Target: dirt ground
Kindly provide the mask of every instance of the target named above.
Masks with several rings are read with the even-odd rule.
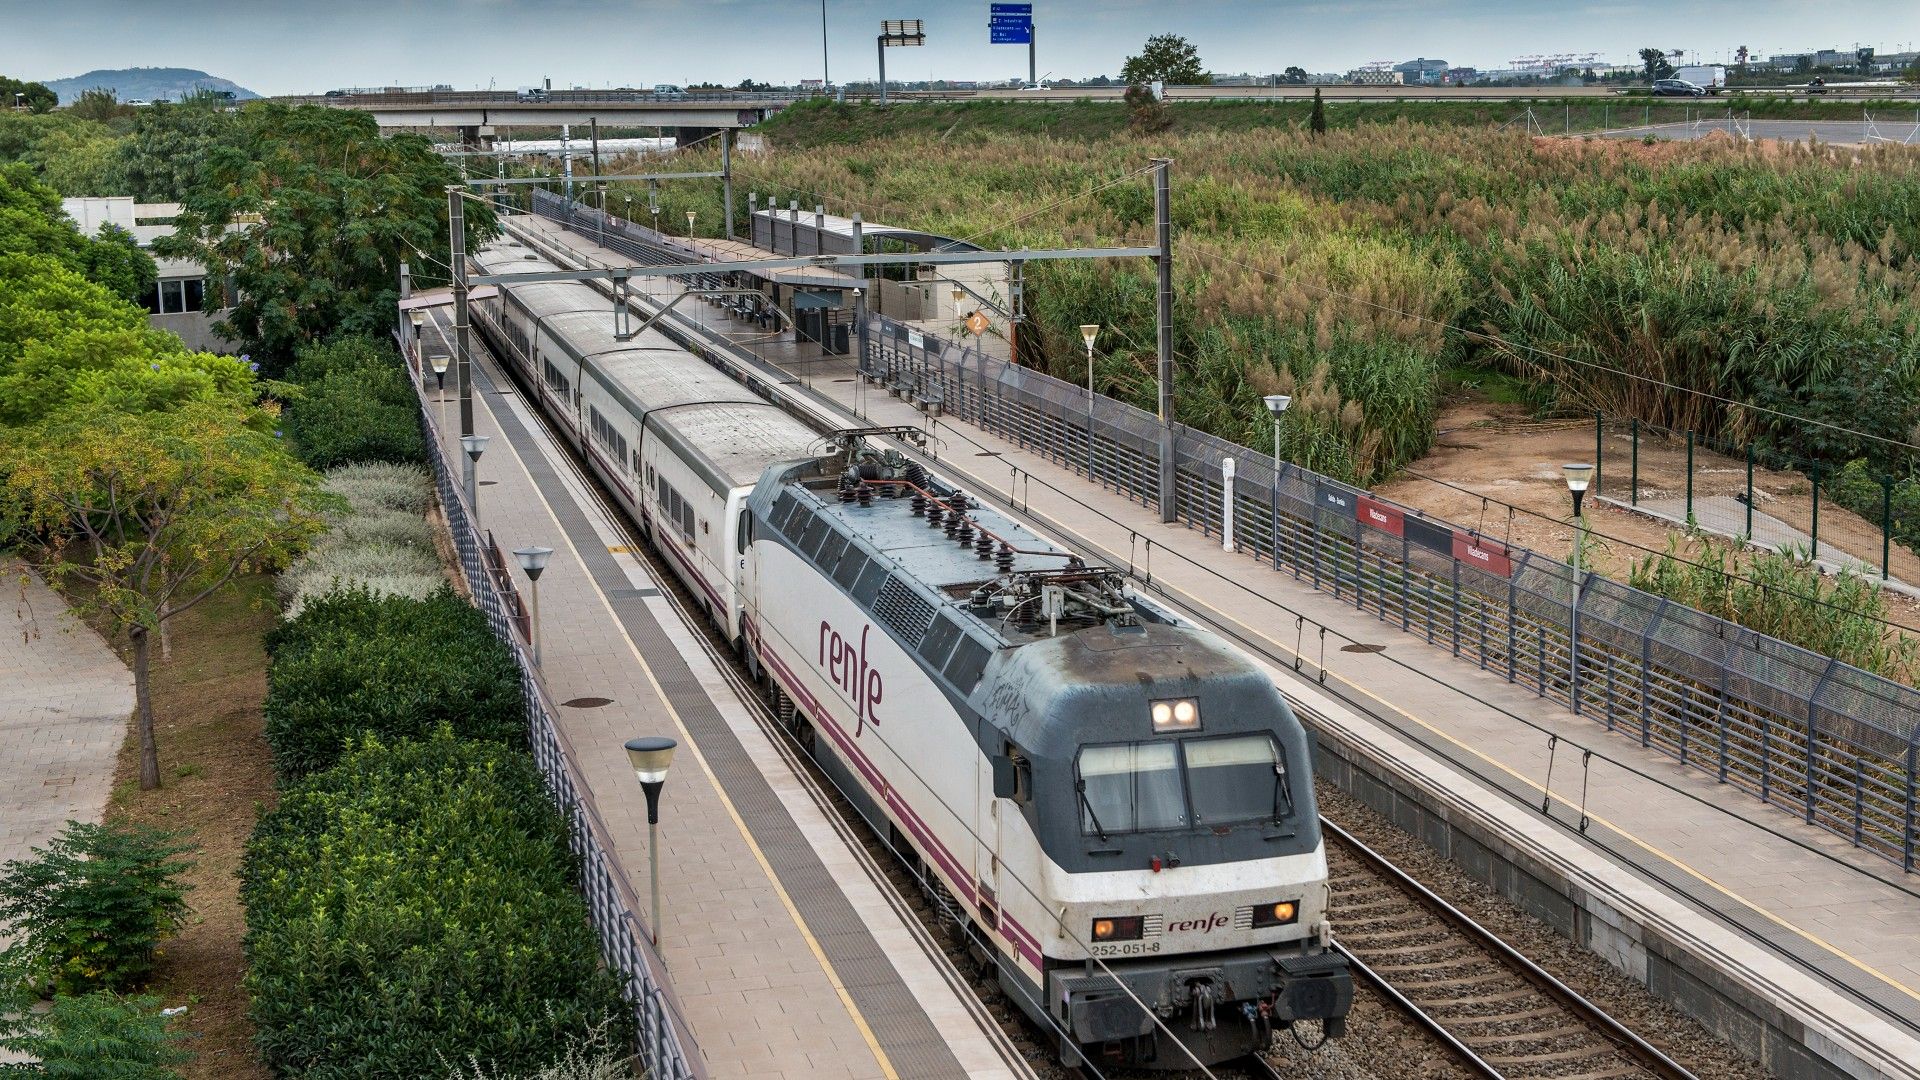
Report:
[[[1561,471],[1562,463],[1595,461],[1595,426],[1591,420],[1533,420],[1525,406],[1497,404],[1466,390],[1446,402],[1437,423],[1434,449],[1378,491],[1383,496],[1540,553],[1564,560],[1572,553],[1571,501]],[[1666,549],[1670,538],[1679,538],[1683,554],[1693,549],[1683,530],[1594,498],[1590,491],[1586,511],[1592,532],[1586,550],[1587,566],[1625,582],[1634,562]],[[1804,532],[1812,527],[1811,483],[1805,476],[1755,467],[1755,507]],[[1664,441],[1642,433],[1639,452],[1639,497],[1683,496],[1686,485],[1686,447],[1682,440]],[[1879,567],[1882,547],[1881,528],[1821,497],[1819,542]],[[1599,493],[1607,499],[1629,500],[1632,446],[1629,429],[1624,425],[1603,431]],[[1731,495],[1745,490],[1746,462],[1695,448],[1694,496]],[[1920,636],[1920,602],[1888,590],[1889,617]],[[1920,557],[1896,543],[1891,546],[1890,573],[1897,579],[1920,586]],[[1703,522],[1738,532],[1744,522]]]
[[[189,831],[199,850],[189,873],[191,914],[181,934],[166,944],[150,989],[169,1007],[187,1005],[175,1028],[190,1034],[184,1045],[196,1058],[178,1069],[186,1080],[264,1080],[268,1075],[255,1055],[242,980],[245,968],[241,944],[245,929],[236,876],[245,842],[255,823],[257,807],[274,800],[270,753],[261,732],[266,660],[260,639],[276,620],[270,577],[248,578],[172,621],[172,658],[161,662],[156,647],[151,683],[163,787],[151,792],[139,791],[137,741],[130,737],[119,760],[108,817]]]

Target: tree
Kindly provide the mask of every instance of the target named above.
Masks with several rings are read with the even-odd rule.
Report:
[[[1649,82],[1670,77],[1676,69],[1667,61],[1667,54],[1662,50],[1654,48],[1643,48],[1638,52],[1643,64],[1643,70]]]
[[[134,113],[134,107],[120,104],[113,90],[102,88],[93,88],[82,92],[78,99],[68,106],[68,111],[73,115],[82,119],[103,123]]]
[[[147,201],[166,202],[181,201],[200,184],[210,166],[215,147],[239,144],[243,133],[238,115],[223,110],[221,103],[203,95],[194,95],[177,104],[161,102],[136,110],[131,137],[119,142],[120,166],[125,176],[123,192]]]
[[[1916,58],[1903,69],[1902,76],[1903,81],[1911,85],[1920,85],[1920,58]]]
[[[1856,49],[1856,62],[1858,73],[1862,75],[1868,75],[1872,73],[1876,51],[1873,47],[1861,47]]]
[[[178,857],[195,849],[182,841],[184,834],[136,824],[69,822],[61,834],[26,860],[12,860],[0,867],[0,916],[16,939],[5,951],[5,968],[18,971],[34,986],[52,985],[56,993],[123,992],[144,984],[151,975],[159,945],[178,931],[190,909],[184,896],[191,887],[177,879],[194,865]]]
[[[292,459],[273,438],[249,426],[250,415],[222,403],[194,403],[170,412],[127,413],[104,407],[69,411],[0,442],[0,520],[40,538],[43,545],[30,557],[55,584],[66,585],[77,612],[130,639],[133,655],[142,790],[158,787],[160,780],[149,678],[150,641],[164,622],[196,606],[242,574],[284,565],[326,528],[321,512],[329,503],[315,474]]]
[[[64,211],[57,192],[34,179],[29,168],[20,164],[0,165],[0,254],[14,253],[52,256],[64,266],[110,289],[124,300],[136,300],[143,296],[157,273],[152,258],[138,248],[128,233],[116,228],[94,240],[83,235]]]
[[[1802,75],[1811,74],[1815,67],[1813,55],[1808,54],[1800,54],[1795,58],[1794,67],[1796,74]]]
[[[1198,85],[1211,83],[1211,79],[1202,65],[1196,47],[1179,35],[1163,34],[1149,37],[1141,54],[1126,58],[1121,70],[1122,81],[1130,85],[1145,85],[1156,81],[1171,85]]]
[[[1305,84],[1309,75],[1303,68],[1296,66],[1290,66],[1285,69],[1284,76],[1286,83],[1296,85]]]
[[[275,102],[253,102],[241,111],[236,137],[211,144],[197,182],[184,193],[174,235],[155,242],[157,253],[195,259],[208,267],[213,281],[232,280],[239,290],[222,328],[276,374],[299,346],[340,333],[381,333],[392,324],[399,262],[416,252],[447,251],[447,187],[461,184],[457,168],[438,155],[425,137],[414,134],[384,135],[371,114],[313,106],[291,107]],[[470,201],[465,214],[470,249],[492,236],[498,227],[487,204]]]
[[[1315,87],[1312,108],[1309,120],[1309,127],[1314,135],[1324,135],[1327,129],[1327,123],[1322,93],[1320,87]]]
[[[56,996],[46,1012],[33,1012],[30,999],[11,1009],[0,1000],[0,1048],[20,1054],[36,1064],[7,1066],[7,1075],[40,1078],[87,1078],[91,1080],[179,1080],[180,1074],[169,1066],[190,1061],[194,1055],[178,1044],[183,1034],[171,1029],[157,997],[122,998],[106,991],[79,996]]]
[[[42,83],[23,81],[0,75],[0,110],[14,109],[17,103],[25,103],[32,113],[45,113],[53,109],[58,103],[58,95]]]

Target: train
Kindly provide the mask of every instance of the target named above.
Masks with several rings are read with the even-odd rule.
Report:
[[[669,566],[816,762],[918,877],[1007,995],[1058,1047],[1060,1060],[1175,1070],[1229,1061],[1265,1049],[1281,1031],[1301,1040],[1342,1036],[1353,993],[1346,960],[1333,944],[1328,876],[1305,731],[1270,678],[1232,645],[1128,587],[1123,573],[1090,562],[923,466],[899,448],[917,429],[820,430],[655,329],[619,335],[606,295],[583,283],[508,284],[477,304],[477,322],[538,405]],[[474,256],[486,274],[560,269],[510,232]]]

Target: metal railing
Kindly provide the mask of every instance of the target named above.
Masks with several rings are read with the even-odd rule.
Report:
[[[636,893],[619,868],[611,835],[594,802],[566,733],[555,722],[556,709],[536,676],[529,651],[528,626],[512,582],[489,533],[484,538],[475,527],[457,472],[448,463],[416,360],[406,365],[415,386],[438,494],[474,604],[484,613],[494,634],[510,648],[519,667],[533,757],[569,827],[570,847],[580,867],[580,884],[601,943],[603,960],[618,977],[636,1023],[639,1056],[652,1080],[704,1080],[706,1072],[693,1035],[668,984],[665,965],[651,941]]]
[[[1224,541],[1230,499],[1234,548],[1461,658],[1681,761],[1914,870],[1916,837],[1915,773],[1920,691],[1881,677],[1449,523],[1284,462],[1276,475],[1269,456],[1181,425],[1175,425],[1176,520]],[[1157,506],[1159,427],[1154,415],[1104,397],[1089,404],[1086,390],[879,316],[862,361],[863,374],[1083,474],[1147,507]]]

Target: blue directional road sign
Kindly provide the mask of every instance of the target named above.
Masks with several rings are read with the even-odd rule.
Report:
[[[991,44],[1032,44],[1032,3],[991,3],[990,7],[989,30]]]

